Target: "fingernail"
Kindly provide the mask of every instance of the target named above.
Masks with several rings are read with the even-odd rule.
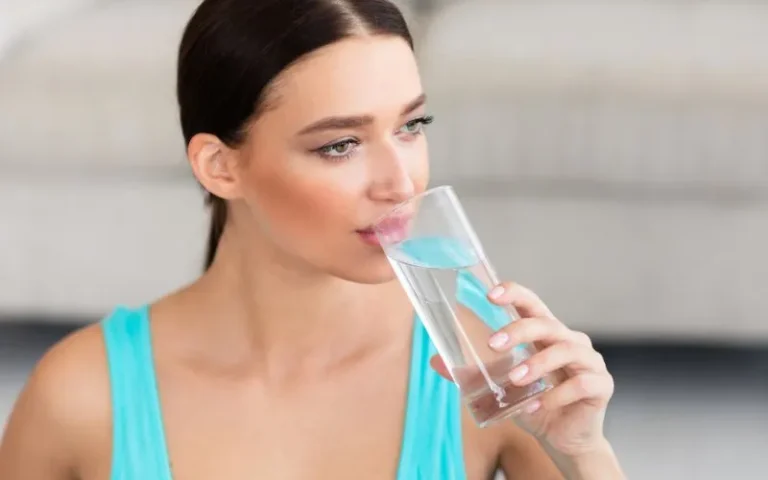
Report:
[[[508,344],[509,340],[509,335],[505,332],[499,332],[490,337],[489,343],[491,347],[497,350],[504,348]]]
[[[504,293],[504,289],[503,286],[499,285],[495,287],[488,294],[491,299],[498,299]]]
[[[509,377],[512,382],[518,382],[524,378],[527,373],[528,373],[529,369],[527,365],[520,365],[514,369],[510,372]]]
[[[533,402],[528,405],[525,409],[526,412],[530,414],[534,413],[540,409],[541,405],[540,401],[534,400]]]

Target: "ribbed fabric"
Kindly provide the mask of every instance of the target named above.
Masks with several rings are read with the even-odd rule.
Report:
[[[172,480],[154,367],[148,317],[148,306],[135,310],[119,307],[102,323],[109,368],[113,417],[112,480]]]

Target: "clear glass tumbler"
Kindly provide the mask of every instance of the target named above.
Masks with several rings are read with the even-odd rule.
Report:
[[[512,307],[500,307],[490,302],[487,295],[499,281],[452,187],[443,186],[431,189],[398,206],[376,224],[374,231],[420,319],[458,387],[464,402],[478,425],[484,427],[522,411],[526,404],[551,387],[551,383],[547,378],[523,387],[512,385],[508,375],[514,367],[535,353],[533,345],[519,345],[509,352],[501,353],[490,348],[488,341],[493,333],[519,317]]]

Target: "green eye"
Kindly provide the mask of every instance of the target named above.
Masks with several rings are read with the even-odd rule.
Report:
[[[346,139],[318,148],[315,152],[324,158],[329,160],[340,161],[351,157],[355,152],[356,148],[360,143],[354,139]]]
[[[420,134],[423,130],[425,126],[432,123],[434,119],[432,116],[427,116],[423,117],[417,118],[408,122],[401,128],[401,132],[413,135]]]
[[[409,122],[404,127],[407,133],[416,133],[422,130],[423,124],[419,122]]]
[[[344,155],[348,153],[351,148],[352,143],[349,141],[344,141],[346,142],[341,142],[331,145],[324,147],[323,152],[329,155]]]

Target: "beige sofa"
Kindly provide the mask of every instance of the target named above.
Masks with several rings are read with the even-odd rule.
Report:
[[[768,4],[726,2],[655,2],[636,0],[605,2],[452,0],[420,3],[412,9],[419,56],[436,121],[429,133],[436,183],[455,184],[499,272],[535,288],[569,324],[601,337],[625,341],[640,338],[691,341],[766,342],[768,326],[761,313],[768,310],[768,68]],[[12,0],[0,8],[0,273],[0,314],[7,318],[34,316],[97,318],[117,303],[143,303],[193,278],[199,272],[207,220],[200,193],[185,164],[173,94],[175,51],[182,26],[196,4],[195,0]]]
[[[438,120],[429,134],[437,180],[462,186],[472,216],[501,272],[535,287],[566,320],[595,334],[614,337],[766,342],[768,325],[762,313],[768,308],[768,51],[768,3],[700,2],[512,2],[457,2],[432,17],[424,35],[420,56]]]

